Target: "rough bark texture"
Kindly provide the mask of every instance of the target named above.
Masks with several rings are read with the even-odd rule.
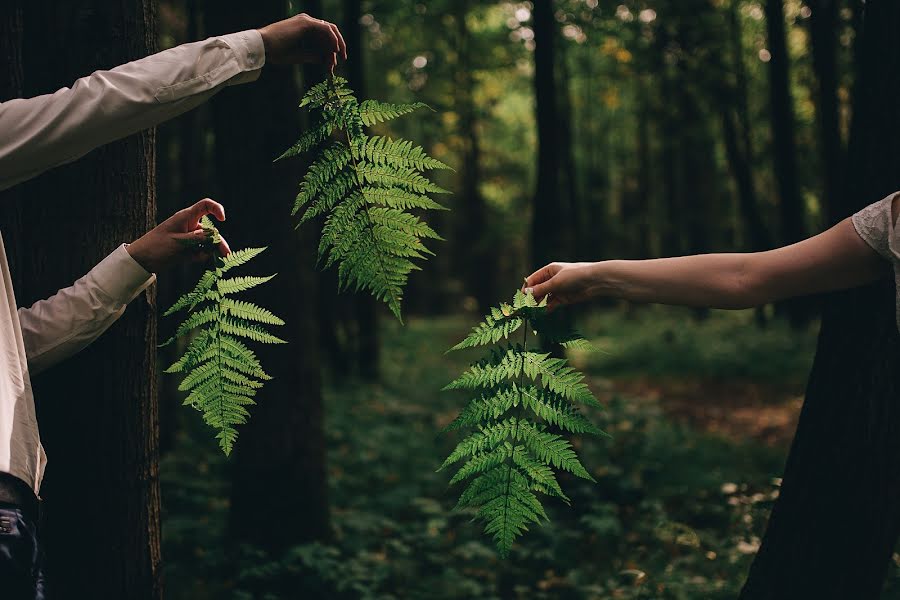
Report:
[[[886,282],[834,295],[828,301],[805,402],[787,464],[779,498],[774,507],[766,533],[742,593],[742,599],[877,599],[900,529],[900,350],[894,307],[894,285]],[[867,1],[850,147],[849,188],[854,191],[841,197],[840,218],[900,188],[900,108],[895,101],[900,93],[900,48],[895,37],[900,23],[900,4],[883,0]]]
[[[56,598],[161,598],[157,435],[155,294],[152,287],[132,303],[122,318],[88,350],[34,380],[38,415],[49,463],[42,490],[45,503],[43,538],[46,545],[51,587]],[[20,306],[47,296],[81,276],[118,245],[136,239],[155,223],[154,131],[146,131],[97,150],[73,164],[53,170],[24,185],[21,229],[3,232],[9,237],[27,241],[28,253],[15,257],[12,269],[22,283],[17,290]],[[155,17],[150,0],[123,0],[111,3],[94,0],[62,0],[27,4],[24,16],[26,31],[23,56],[26,96],[51,92],[98,68],[109,68],[150,53],[155,49]]]
[[[285,161],[273,165],[272,160],[299,137],[299,93],[292,68],[269,65],[255,83],[226,90],[211,103],[215,133],[216,197],[226,206],[228,217],[225,231],[233,247],[266,245],[270,249],[253,263],[258,274],[278,273],[278,277],[254,295],[258,302],[282,316],[288,324],[278,332],[290,345],[259,348],[262,361],[273,378],[260,393],[248,424],[243,426],[235,448],[231,496],[230,533],[233,541],[251,543],[275,553],[289,546],[327,537],[329,531],[321,386],[317,349],[315,256],[309,227],[297,229],[289,213],[301,174],[297,162]],[[252,3],[231,0],[207,5],[206,24],[210,34],[257,27],[286,17],[286,5],[279,0],[269,0]]]

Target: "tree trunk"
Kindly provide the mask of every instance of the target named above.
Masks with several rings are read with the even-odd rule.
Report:
[[[315,253],[310,228],[295,229],[290,210],[300,176],[296,162],[286,161],[273,166],[271,161],[298,138],[299,95],[292,68],[268,66],[255,84],[229,89],[211,103],[215,133],[215,165],[218,199],[225,205],[229,218],[224,230],[232,246],[267,245],[270,249],[253,263],[258,274],[279,273],[278,277],[256,295],[259,303],[283,317],[288,324],[279,332],[290,344],[259,349],[261,360],[274,379],[261,391],[248,423],[242,427],[235,450],[229,533],[235,543],[250,543],[276,554],[289,546],[327,537],[329,531],[321,386],[317,347]],[[215,34],[257,27],[286,17],[286,4],[278,0],[251,2],[231,0],[208,5],[205,15],[208,33]]]
[[[357,329],[356,360],[360,376],[367,381],[374,381],[379,378],[380,350],[378,309],[380,303],[369,294],[362,293],[354,295],[354,304]],[[365,99],[366,93],[363,36],[360,21],[362,14],[362,0],[344,0],[344,21],[341,31],[352,55],[349,55],[346,65],[346,75],[351,87],[355,90],[358,98]]]
[[[824,206],[827,224],[836,223],[839,212],[840,196],[843,192],[844,158],[844,149],[840,129],[839,103],[837,95],[838,81],[836,42],[838,22],[838,0],[818,0],[813,3],[810,22],[813,60],[818,86],[817,91],[816,116],[818,125],[824,187]]]
[[[534,77],[538,151],[536,192],[533,207],[531,241],[532,255],[530,260],[535,269],[566,255],[563,239],[566,220],[559,203],[560,167],[558,124],[557,88],[555,70],[556,23],[552,0],[535,0],[532,13],[535,47],[534,55],[535,67]]]
[[[769,78],[771,121],[773,142],[773,163],[778,191],[782,230],[782,243],[786,245],[802,240],[805,236],[804,213],[797,177],[794,111],[789,79],[789,56],[786,43],[785,20],[782,0],[765,0],[765,12],[768,47],[771,57],[769,64]],[[802,300],[793,300],[784,304],[793,327],[805,326],[809,319],[809,304]]]
[[[47,551],[50,585],[57,598],[161,598],[156,376],[156,319],[155,292],[152,288],[132,302],[122,318],[90,348],[35,380],[34,387],[42,438],[50,460],[41,493],[45,501],[43,538]],[[97,150],[73,164],[59,168],[25,185],[22,228],[9,234],[28,240],[29,253],[18,258],[12,267],[24,283],[17,291],[20,306],[49,295],[78,278],[121,243],[134,240],[155,224],[155,134],[151,129]],[[150,0],[129,0],[110,4],[94,0],[59,0],[26,5],[24,19],[30,34],[24,38],[25,94],[32,95],[51,92],[98,68],[109,68],[149,54],[155,49],[155,15]]]
[[[894,284],[885,282],[830,296],[826,307],[817,352],[796,434],[789,455],[779,497],[773,509],[763,542],[752,566],[741,599],[792,599],[799,598],[868,600],[877,598],[900,531],[900,375],[900,340],[895,319]],[[900,188],[900,108],[895,101],[900,93],[900,45],[896,44],[896,32],[900,26],[900,4],[884,0],[867,1],[858,77],[854,97],[854,115],[849,152],[851,164],[846,177],[853,192],[841,196],[839,219]]]
[[[457,204],[459,213],[456,225],[456,238],[454,244],[461,269],[465,276],[466,294],[475,298],[480,312],[485,315],[495,303],[493,284],[494,276],[492,267],[495,263],[491,258],[492,249],[487,231],[487,213],[484,199],[480,193],[481,176],[480,172],[481,150],[477,127],[477,109],[473,97],[474,89],[472,40],[467,21],[470,5],[469,0],[460,0],[454,3],[455,10],[457,63],[455,71],[455,90],[454,103],[459,122],[459,134],[461,159],[459,178],[461,188]]]
[[[724,89],[729,101],[721,102],[723,134],[727,158],[738,193],[739,212],[745,225],[749,240],[749,248],[753,251],[767,250],[773,248],[772,237],[767,230],[760,210],[753,177],[753,151],[749,110],[747,100],[749,93],[743,55],[742,31],[739,19],[737,1],[732,1],[728,9],[730,57],[735,76],[735,86]]]

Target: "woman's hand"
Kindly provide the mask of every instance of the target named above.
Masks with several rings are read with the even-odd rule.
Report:
[[[338,53],[346,60],[347,56],[346,44],[337,26],[303,13],[259,29],[265,47],[266,61],[275,64],[313,63],[327,65],[333,70],[337,63]]]
[[[206,234],[198,224],[203,216],[210,215],[219,221],[225,221],[225,214],[222,205],[210,199],[204,199],[190,207],[179,211],[127,247],[129,254],[147,271],[153,273],[159,272],[179,262],[187,261],[196,262],[208,260],[213,252],[226,256],[231,252],[224,239],[215,247],[208,245]]]
[[[595,272],[597,263],[587,262],[572,263],[554,262],[543,267],[526,278],[525,291],[531,291],[537,300],[549,295],[548,306],[552,310],[558,306],[577,303],[591,299],[597,295],[596,280]]]

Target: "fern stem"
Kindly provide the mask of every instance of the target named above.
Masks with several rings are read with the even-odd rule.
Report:
[[[349,126],[345,126],[344,132],[350,153],[351,161],[356,175],[355,180],[363,201],[363,205],[369,230],[373,240],[372,247],[378,256],[379,264],[381,268],[382,275],[387,281],[387,270],[384,263],[384,258],[381,252],[377,248],[375,241],[374,223],[372,219],[364,192],[360,173],[359,164],[354,152],[354,146]],[[332,92],[338,103],[342,106],[344,103],[337,91],[333,72],[329,74],[329,84]],[[389,288],[388,291],[392,301],[392,310],[397,306],[398,316],[402,323],[402,318],[399,317],[399,307],[400,301],[395,294],[393,290]]]
[[[514,456],[516,448],[517,435],[520,421],[523,404],[523,394],[525,370],[524,367],[524,362],[527,351],[527,334],[530,324],[527,318],[523,318],[523,362],[519,377],[519,401],[516,407],[515,414],[515,424],[512,437],[512,449],[510,455],[505,491],[504,510],[503,517],[504,521],[502,530],[506,530],[509,507],[509,496],[511,481],[511,476],[514,465]]]

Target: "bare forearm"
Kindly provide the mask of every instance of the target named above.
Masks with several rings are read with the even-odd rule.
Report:
[[[732,309],[748,308],[769,301],[760,294],[761,290],[750,281],[750,263],[752,255],[744,254],[709,254],[702,255],[635,261],[616,260],[594,263],[591,268],[593,283],[592,296],[612,297],[637,302]]]

